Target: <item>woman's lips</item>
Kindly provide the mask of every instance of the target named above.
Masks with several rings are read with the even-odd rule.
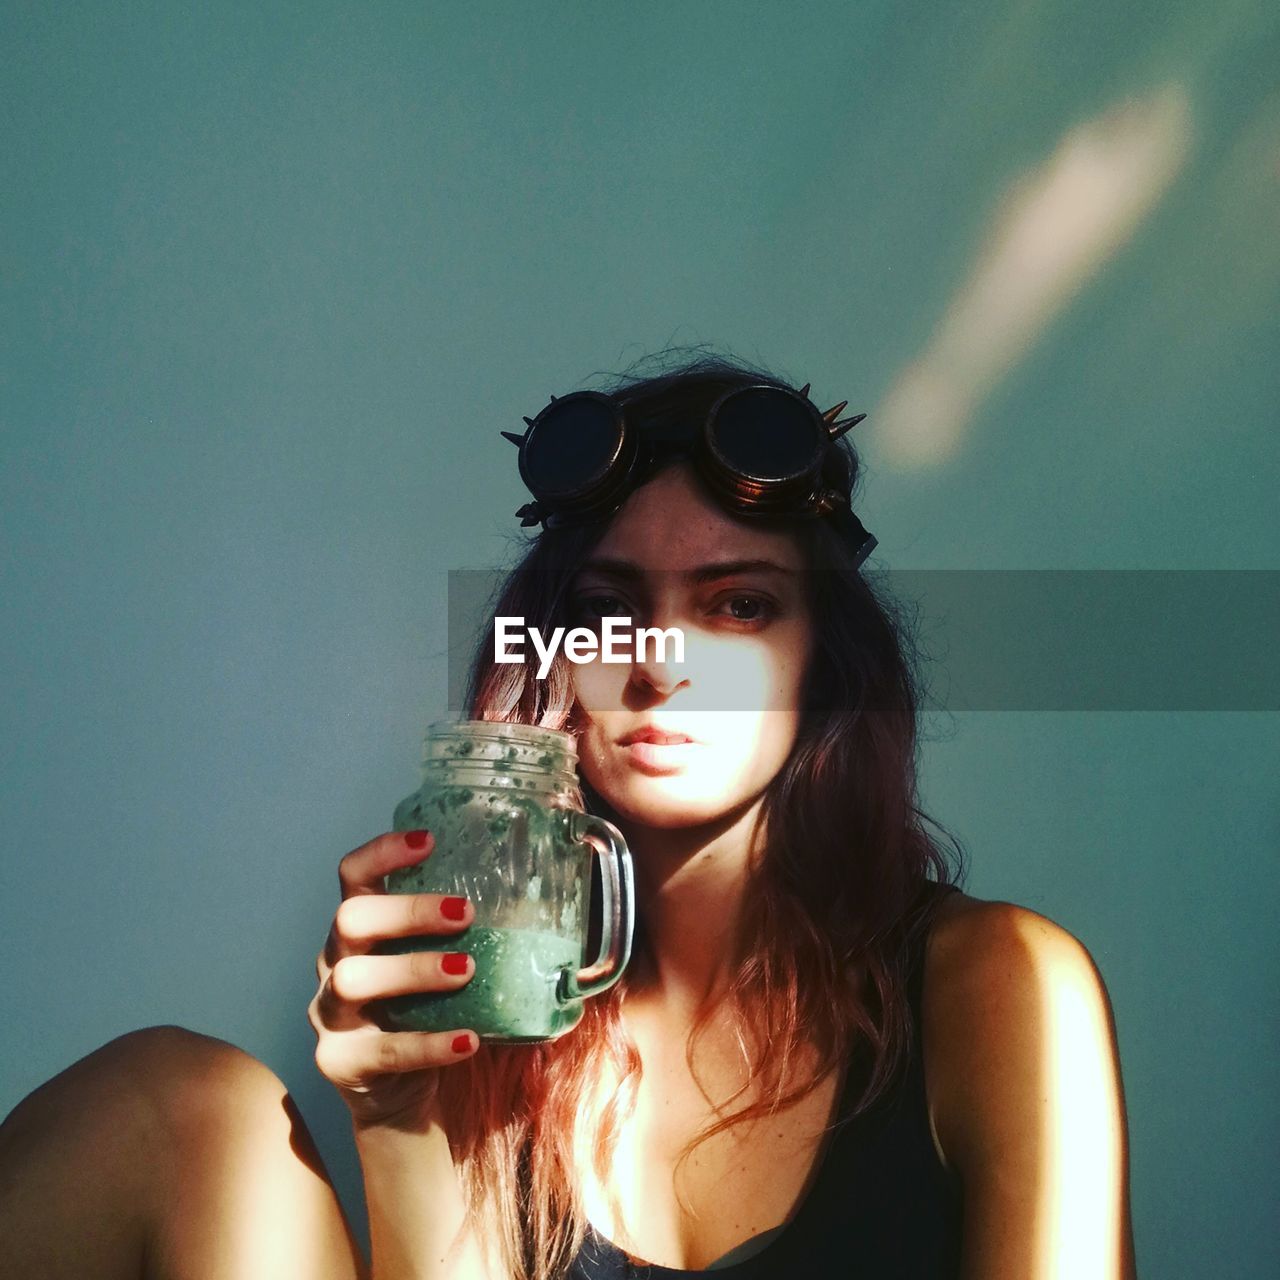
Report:
[[[667,744],[644,741],[638,741],[626,745],[622,748],[630,763],[639,771],[654,775],[670,774],[681,771],[688,763],[688,753],[696,744],[689,741]]]

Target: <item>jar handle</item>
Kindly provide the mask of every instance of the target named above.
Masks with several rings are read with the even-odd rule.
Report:
[[[589,843],[601,858],[602,884],[602,932],[599,955],[594,963],[576,971],[564,970],[560,988],[561,1000],[567,1000],[596,995],[608,989],[619,979],[630,957],[634,925],[634,889],[631,857],[624,838],[615,826],[602,818],[579,810],[571,810],[569,816],[568,829],[572,841]]]

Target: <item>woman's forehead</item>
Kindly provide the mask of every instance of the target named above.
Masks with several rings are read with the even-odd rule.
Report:
[[[649,570],[689,570],[714,562],[765,560],[797,572],[804,568],[804,558],[796,538],[790,533],[763,529],[729,513],[703,490],[687,464],[669,467],[633,493],[609,525],[591,559],[625,560]]]

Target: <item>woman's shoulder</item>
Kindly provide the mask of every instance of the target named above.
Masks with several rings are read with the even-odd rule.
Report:
[[[1047,962],[1081,960],[1089,956],[1083,943],[1059,923],[1039,912],[1013,902],[976,898],[957,888],[942,895],[931,925],[926,964],[926,976],[934,988],[963,981],[987,965],[1001,966],[1017,959],[1011,952],[1026,960]]]
[[[956,889],[939,904],[927,943],[922,1014],[927,1090],[931,1114],[944,1164],[966,1168],[999,1141],[1002,1130],[1031,1118],[1014,1112],[1027,1101],[1027,1090],[1062,1065],[1053,1061],[1065,1019],[1075,1023],[1076,1046],[1083,1055],[1114,1056],[1114,1033],[1108,996],[1100,973],[1085,945],[1063,926],[1036,910],[1007,901],[979,899]]]

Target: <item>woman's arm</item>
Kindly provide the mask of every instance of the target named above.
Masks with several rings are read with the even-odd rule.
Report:
[[[487,1266],[472,1232],[461,1233],[464,1217],[464,1201],[445,1132],[437,1111],[431,1110],[421,1130],[397,1128],[389,1124],[355,1125],[355,1140],[362,1167],[370,1227],[373,1280],[498,1280]]]
[[[965,1202],[962,1276],[970,1280],[1136,1280],[1129,1202],[1127,1123],[1113,1014],[1104,982],[1088,951],[1074,936],[1038,913],[1009,903],[989,902],[957,919],[946,945],[945,976],[932,1014],[942,1063],[936,1110],[947,1151],[962,1176]]]
[[[441,951],[381,954],[373,949],[386,939],[421,936],[447,938],[466,929],[474,917],[473,903],[436,894],[386,894],[383,879],[391,870],[423,861],[435,848],[430,832],[387,832],[346,855],[338,865],[342,899],[315,967],[319,986],[308,1007],[308,1018],[317,1037],[316,1064],[350,1108],[364,1179],[370,1225],[373,1280],[499,1280],[485,1270],[475,1238],[462,1231],[463,1197],[438,1108],[438,1072],[474,1054],[480,1041],[466,1029],[442,1032],[388,1031],[373,1020],[372,1008],[379,999],[414,992],[449,992],[470,981],[473,965],[469,959],[462,973],[444,968]]]

